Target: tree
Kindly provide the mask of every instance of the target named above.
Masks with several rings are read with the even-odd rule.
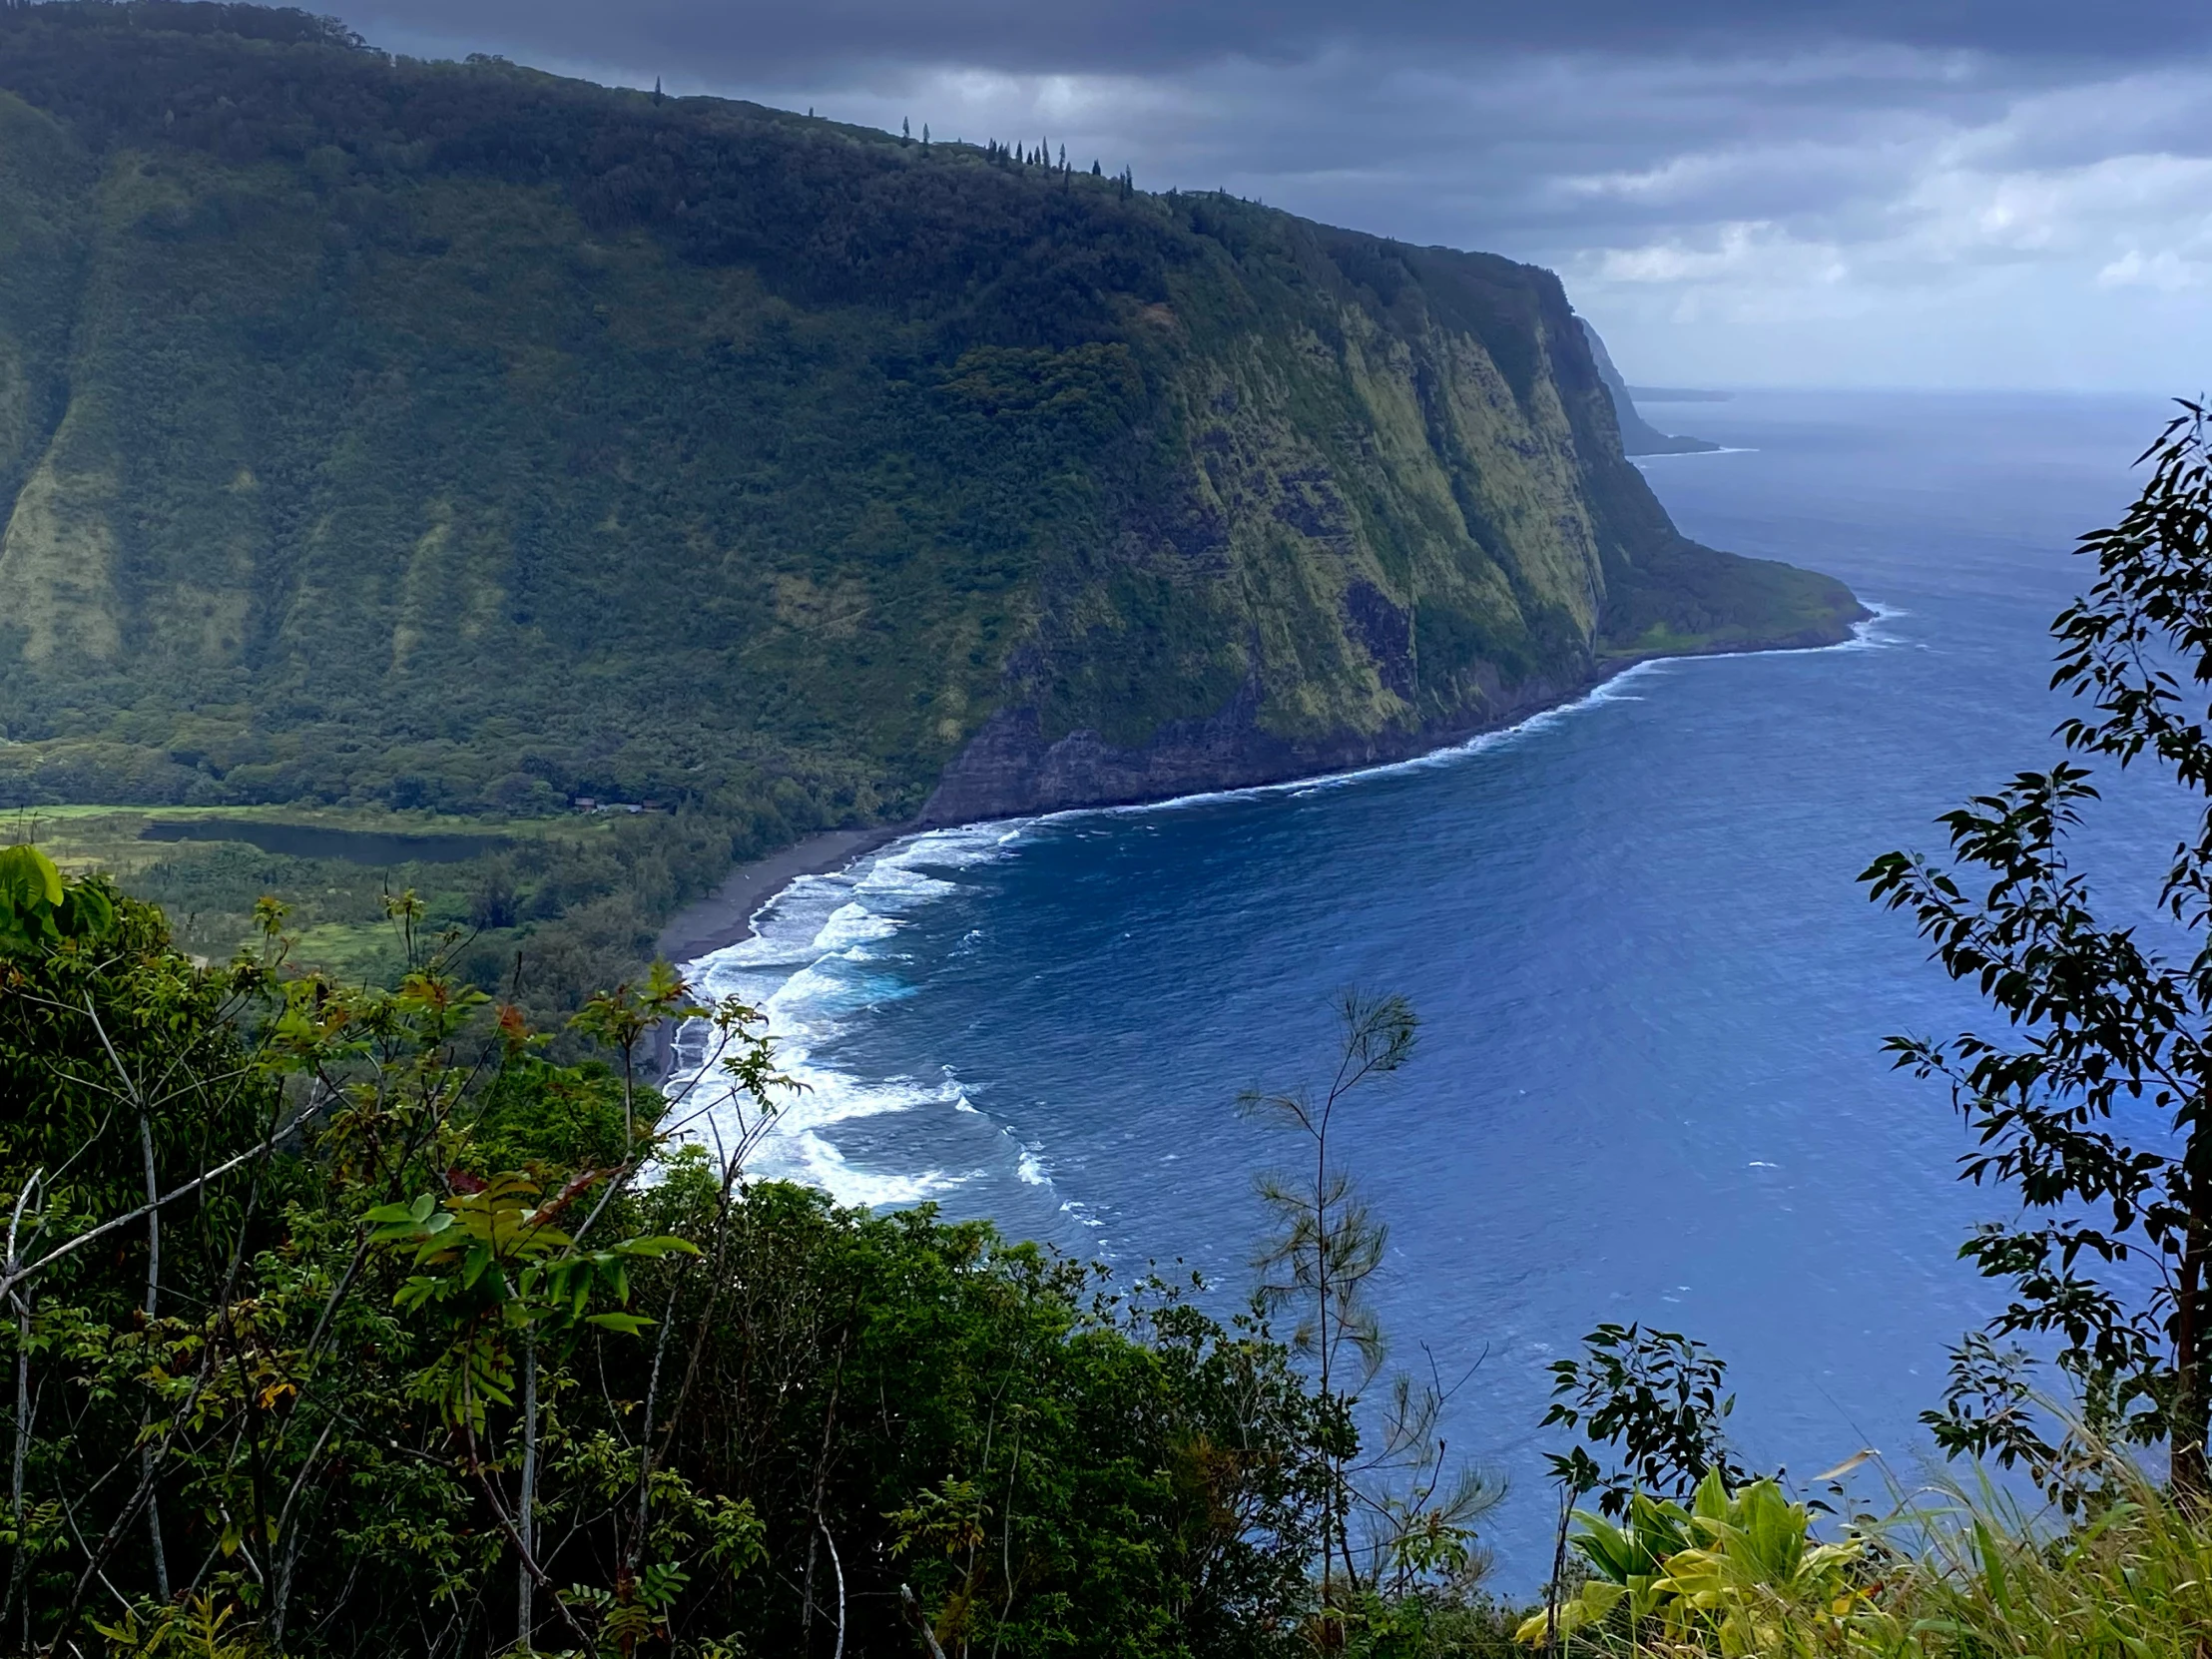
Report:
[[[1552,1651],[1586,1609],[1561,1609],[1570,1521],[1580,1517],[1586,1530],[1572,1539],[1588,1558],[1617,1565],[1622,1553],[1608,1544],[1632,1544],[1655,1522],[1665,1533],[1670,1515],[1709,1479],[1737,1484],[1743,1476],[1731,1457],[1723,1425],[1736,1403],[1726,1387],[1726,1365],[1705,1344],[1677,1333],[1607,1322],[1583,1338],[1584,1357],[1551,1363],[1553,1400],[1540,1422],[1579,1431],[1589,1443],[1615,1446],[1619,1461],[1611,1471],[1603,1470],[1584,1444],[1546,1459],[1559,1491],[1559,1512],[1544,1610],[1521,1629]],[[1576,1500],[1592,1490],[1599,1492],[1599,1518],[1574,1508]],[[1604,1516],[1630,1519],[1626,1534],[1607,1527]],[[1653,1571],[1651,1559],[1640,1559],[1637,1570]]]
[[[747,1178],[746,1162],[789,1087],[751,1009],[700,1009],[668,968],[594,998],[571,1024],[597,1057],[563,1066],[521,1015],[453,978],[456,932],[424,940],[413,894],[390,900],[408,964],[395,984],[351,987],[286,968],[281,910],[266,905],[263,947],[218,969],[175,950],[157,911],[22,847],[0,857],[0,1215],[7,1217],[0,1445],[11,1466],[2,1651],[89,1651],[91,1624],[116,1652],[472,1658],[547,1644],[590,1654],[913,1652],[909,1603],[949,1655],[1029,1659],[1085,1643],[1144,1659],[1273,1655],[1309,1603],[1341,1417],[1250,1316],[1225,1327],[1160,1285],[1112,1296],[1101,1273],[969,1223],[835,1210],[821,1195]],[[704,1019],[706,1080],[647,1086],[636,1058],[667,1017]]]
[[[2204,408],[2188,402],[2143,457],[2152,472],[2118,524],[2086,535],[2079,550],[2096,561],[2097,581],[2052,623],[2059,648],[2052,682],[2090,705],[2057,729],[2066,750],[2156,768],[2191,802],[2195,831],[2175,848],[2151,917],[2115,918],[2070,856],[2069,840],[2097,794],[2088,768],[2061,760],[1943,817],[1951,855],[1946,867],[1895,850],[1863,873],[1874,900],[1912,913],[1946,974],[1975,986],[2011,1028],[2002,1035],[1890,1039],[1899,1066],[1944,1079],[1979,1144],[1961,1160],[1963,1179],[2007,1188],[2025,1212],[2019,1221],[1985,1224],[1960,1250],[1986,1276],[2011,1282],[2012,1301],[1956,1350],[1945,1407],[1926,1418],[1944,1449],[2021,1464],[2070,1504],[2078,1455],[2030,1409],[2030,1359],[2010,1338],[2049,1338],[2097,1435],[2169,1445],[2172,1486],[2192,1503],[2207,1502],[2207,1342],[2212,1332],[2212,490]],[[2177,935],[2187,954],[2172,953],[2159,941]]]
[[[1602,1473],[1586,1453],[1549,1457],[1553,1476],[1573,1484],[1577,1492],[1597,1490],[1602,1514],[1622,1516],[1636,1491],[1684,1502],[1712,1472],[1733,1487],[1747,1477],[1731,1456],[1723,1426],[1736,1401],[1726,1390],[1726,1365],[1705,1344],[1674,1332],[1608,1323],[1585,1336],[1583,1358],[1552,1362],[1553,1399],[1541,1422],[1579,1431],[1591,1442],[1617,1446],[1620,1462]]]
[[[1449,1392],[1433,1375],[1424,1382],[1400,1374],[1390,1382],[1373,1446],[1363,1448],[1354,1418],[1382,1372],[1386,1350],[1381,1325],[1366,1292],[1385,1255],[1388,1232],[1331,1146],[1341,1112],[1353,1095],[1402,1068],[1414,1050],[1418,1020],[1404,998],[1346,991],[1338,1003],[1339,1056],[1325,1092],[1247,1093],[1238,1102],[1242,1112],[1304,1138],[1310,1155],[1300,1167],[1260,1174],[1256,1189],[1276,1220],[1276,1233],[1257,1257],[1256,1307],[1265,1316],[1292,1314],[1291,1350],[1311,1363],[1321,1403],[1336,1419],[1325,1445],[1329,1508],[1320,1542],[1325,1643],[1340,1642],[1346,1594],[1407,1593],[1426,1576],[1466,1582],[1479,1572],[1472,1524],[1503,1492],[1471,1465],[1445,1474],[1445,1446],[1435,1427]]]

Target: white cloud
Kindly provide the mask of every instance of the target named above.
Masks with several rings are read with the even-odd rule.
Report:
[[[2171,294],[2204,285],[2212,265],[2183,258],[2172,250],[2163,250],[2146,258],[2139,249],[2130,249],[2127,253],[2100,269],[2096,276],[2097,285],[2104,287],[2149,287]]]
[[[1848,280],[1851,269],[1835,245],[1799,241],[1772,223],[1752,222],[1718,226],[1703,247],[1675,240],[1627,249],[1609,249],[1598,256],[1588,275],[1602,282],[1677,285],[1728,282],[1768,287],[1834,287]]]
[[[2181,299],[2212,282],[2212,157],[2177,152],[2177,117],[2212,106],[2212,76],[2175,72],[2021,95],[1978,119],[1931,123],[1922,115],[1872,125],[1830,172],[1856,187],[1773,219],[1671,225],[1595,247],[1548,249],[1631,372],[1646,377],[1913,384],[2054,384],[2164,390],[2176,374],[2193,385],[2212,371],[2212,315]],[[1711,180],[1717,205],[1765,163],[1788,162],[1794,147],[1751,142],[1669,160],[1590,195],[1703,203],[1695,184]],[[1794,150],[1835,160],[1836,140]]]

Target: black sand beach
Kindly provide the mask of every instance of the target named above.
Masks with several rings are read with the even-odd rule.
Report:
[[[832,830],[812,835],[792,845],[737,867],[713,893],[688,905],[667,923],[656,943],[657,956],[679,965],[749,937],[753,915],[782,888],[801,875],[830,873],[908,832],[906,826]]]

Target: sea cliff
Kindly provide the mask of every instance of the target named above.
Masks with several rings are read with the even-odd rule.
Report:
[[[1216,195],[1157,194],[1022,145],[927,144],[739,103],[611,90],[496,63],[392,59],[325,20],[256,8],[138,3],[0,9],[0,800],[361,804],[507,814],[554,811],[573,798],[694,802],[788,827],[981,816],[1246,783],[1396,756],[1572,694],[1629,656],[1840,639],[1859,608],[1831,579],[1705,549],[1680,537],[1623,452],[1615,410],[1563,289],[1550,273],[1483,255],[1403,246]]]

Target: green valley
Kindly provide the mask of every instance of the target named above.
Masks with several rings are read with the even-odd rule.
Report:
[[[502,64],[396,61],[301,13],[134,3],[9,9],[0,27],[0,486],[9,507],[0,563],[0,791],[13,802],[307,803],[515,815],[555,810],[573,795],[684,800],[805,823],[909,817],[993,719],[1139,753],[1191,723],[1231,720],[1237,771],[1280,773],[1406,749],[1571,691],[1608,649],[1663,638],[1669,650],[1835,636],[1855,609],[1837,583],[1688,544],[1622,458],[1611,408],[1556,278],[1491,257],[1403,247],[1216,196],[1163,195],[992,149],[924,144],[742,104],[611,91]]]

